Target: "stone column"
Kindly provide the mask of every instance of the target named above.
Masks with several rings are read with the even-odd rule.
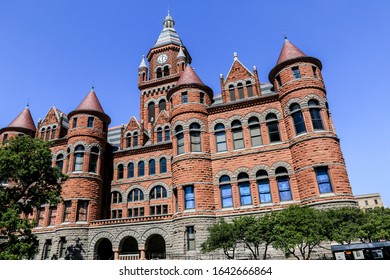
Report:
[[[140,245],[139,247],[140,253],[140,260],[144,260],[146,259],[145,254],[145,246]]]
[[[119,248],[113,248],[114,256],[114,260],[119,260]]]

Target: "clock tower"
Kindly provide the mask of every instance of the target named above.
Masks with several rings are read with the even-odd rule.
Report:
[[[139,67],[139,72],[138,85],[140,92],[140,118],[141,122],[144,126],[144,128],[152,132],[155,124],[159,115],[165,110],[167,115],[170,113],[169,102],[166,98],[167,91],[175,86],[181,75],[185,69],[187,64],[190,64],[192,59],[174,27],[175,23],[169,12],[163,22],[163,28],[155,44],[149,51],[146,57],[143,58]]]

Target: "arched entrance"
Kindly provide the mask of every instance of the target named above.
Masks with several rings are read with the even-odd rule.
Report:
[[[110,240],[106,238],[103,238],[97,243],[96,248],[96,259],[99,260],[113,260],[114,258],[114,253],[112,249],[112,244]]]
[[[165,259],[166,257],[166,244],[164,239],[161,235],[157,234],[152,234],[146,241],[145,247],[146,259]]]
[[[123,239],[120,244],[120,254],[119,258],[123,260],[135,260],[139,259],[139,254],[140,252],[138,248],[138,243],[136,239],[134,237],[128,236]]]

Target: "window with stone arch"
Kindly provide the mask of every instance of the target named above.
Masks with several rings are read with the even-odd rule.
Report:
[[[293,121],[295,129],[296,135],[307,132],[306,131],[306,129],[304,120],[302,112],[299,104],[297,103],[292,103],[289,108],[291,112],[291,114]]]
[[[165,110],[166,110],[166,101],[167,100],[163,99],[159,101],[159,111],[161,112]]]
[[[149,175],[155,175],[156,173],[156,163],[155,159],[151,159],[148,164],[149,166]]]
[[[53,126],[51,133],[51,140],[55,139],[55,136],[57,127],[55,126]]]
[[[134,202],[143,201],[144,199],[144,194],[142,190],[138,188],[134,188],[136,189],[131,190],[128,195],[128,202]]]
[[[230,177],[226,175],[220,176],[219,183],[221,198],[221,204],[222,208],[233,207],[233,200],[232,189],[230,179]]]
[[[41,139],[45,139],[45,134],[46,130],[47,129],[43,128],[41,130]]]
[[[95,146],[91,148],[89,164],[89,168],[88,172],[97,173],[98,160],[99,156],[99,148]]]
[[[152,123],[153,122],[155,121],[155,106],[154,102],[150,102],[148,105],[148,122]]]
[[[158,128],[157,129],[157,141],[158,143],[163,141],[163,131],[161,127],[160,127]]]
[[[141,177],[145,175],[145,165],[144,161],[140,161],[138,164],[138,177]]]
[[[243,99],[245,98],[243,85],[241,82],[237,84],[238,93],[239,95],[239,99]]]
[[[117,179],[123,179],[124,175],[124,168],[123,164],[119,164],[117,170]]]
[[[64,156],[63,154],[59,154],[58,156],[57,154],[56,161],[56,165],[60,170],[62,173],[64,162]]]
[[[287,170],[285,167],[278,167],[275,171],[276,178],[279,192],[280,201],[288,201],[292,200],[292,193],[291,191],[289,178]]]
[[[136,132],[134,132],[133,137],[133,147],[137,147],[138,145],[138,133]]]
[[[129,163],[127,167],[127,178],[133,178],[134,176],[134,163]]]
[[[242,127],[241,122],[238,120],[234,120],[231,125],[232,129],[233,142],[234,148],[235,150],[244,148],[244,139]]]
[[[248,121],[249,131],[250,131],[251,143],[252,147],[258,146],[262,145],[262,141],[260,125],[259,119],[256,117],[250,117]]]
[[[201,152],[201,133],[200,129],[201,129],[200,125],[197,123],[192,123],[190,126],[190,136],[191,152]]]
[[[180,125],[176,127],[175,131],[177,142],[177,153],[178,155],[183,154],[185,150],[184,149],[184,136],[183,127]]]
[[[131,133],[130,132],[126,134],[126,148],[130,148],[131,146]]]
[[[225,128],[224,124],[220,123],[217,123],[214,128],[215,134],[216,144],[216,148],[217,152],[220,152],[227,151],[226,135]]]
[[[166,65],[166,67],[165,65],[163,69],[164,73],[164,77],[165,77],[170,75],[170,69],[168,65]]]
[[[165,157],[161,158],[159,161],[160,173],[163,174],[161,173],[166,173],[167,171],[167,161]]]
[[[111,204],[117,204],[122,203],[122,197],[121,193],[117,191],[113,191],[111,194]]]
[[[228,87],[229,89],[230,101],[234,101],[236,100],[235,93],[235,89],[233,85],[232,84]]]
[[[165,126],[164,131],[164,141],[170,141],[170,128],[169,126]]]
[[[151,189],[149,196],[150,199],[159,199],[166,198],[167,196],[167,190],[162,186],[156,186]]]
[[[252,82],[250,81],[246,81],[246,86],[248,97],[252,97],[253,95],[253,91]]]
[[[271,194],[269,178],[268,177],[268,173],[264,170],[258,170],[256,174],[256,178],[258,187],[260,202],[260,204],[268,203],[272,203],[272,198]]]
[[[77,145],[74,152],[74,160],[73,171],[74,171],[78,172],[83,171],[84,155],[84,153],[85,149],[83,145]]]
[[[247,173],[241,172],[243,173],[238,174],[237,178],[238,188],[239,188],[240,200],[241,206],[250,205],[252,204],[252,199],[251,195],[250,186],[249,177]]]
[[[268,130],[269,137],[270,143],[278,142],[281,141],[279,127],[277,116],[273,113],[270,113],[265,117]]]
[[[50,140],[50,135],[51,129],[49,126],[46,131],[45,140]]]
[[[159,66],[156,70],[156,78],[160,78],[163,77],[163,72],[161,68]]]
[[[71,152],[70,148],[67,149],[66,160],[66,169],[65,173],[68,173],[69,172],[70,158],[70,152]]]
[[[322,119],[321,115],[321,111],[318,100],[312,99],[308,101],[308,105],[311,118],[312,124],[314,130],[323,130],[324,128]]]

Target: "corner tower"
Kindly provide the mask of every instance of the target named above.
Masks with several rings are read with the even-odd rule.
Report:
[[[278,93],[286,126],[294,168],[298,184],[300,200],[302,204],[319,205],[333,203],[341,205],[348,205],[355,204],[352,193],[343,156],[340,148],[339,139],[334,131],[326,97],[325,85],[321,74],[322,64],[317,58],[308,56],[286,38],[276,65],[269,73],[269,79]]]
[[[23,109],[20,113],[8,126],[1,129],[0,130],[0,144],[3,143],[9,139],[16,137],[20,135],[28,135],[32,137],[34,137],[36,132],[36,128],[29,109],[29,108],[28,104],[25,109]]]
[[[99,101],[93,88],[76,109],[68,114],[69,124],[67,146],[66,172],[69,177],[64,186],[62,195],[64,199],[64,214],[67,218],[66,222],[74,222],[95,220],[100,218],[101,212],[102,189],[104,176],[103,172],[104,168],[104,156],[106,148],[108,126],[110,122],[110,117],[106,115]]]

